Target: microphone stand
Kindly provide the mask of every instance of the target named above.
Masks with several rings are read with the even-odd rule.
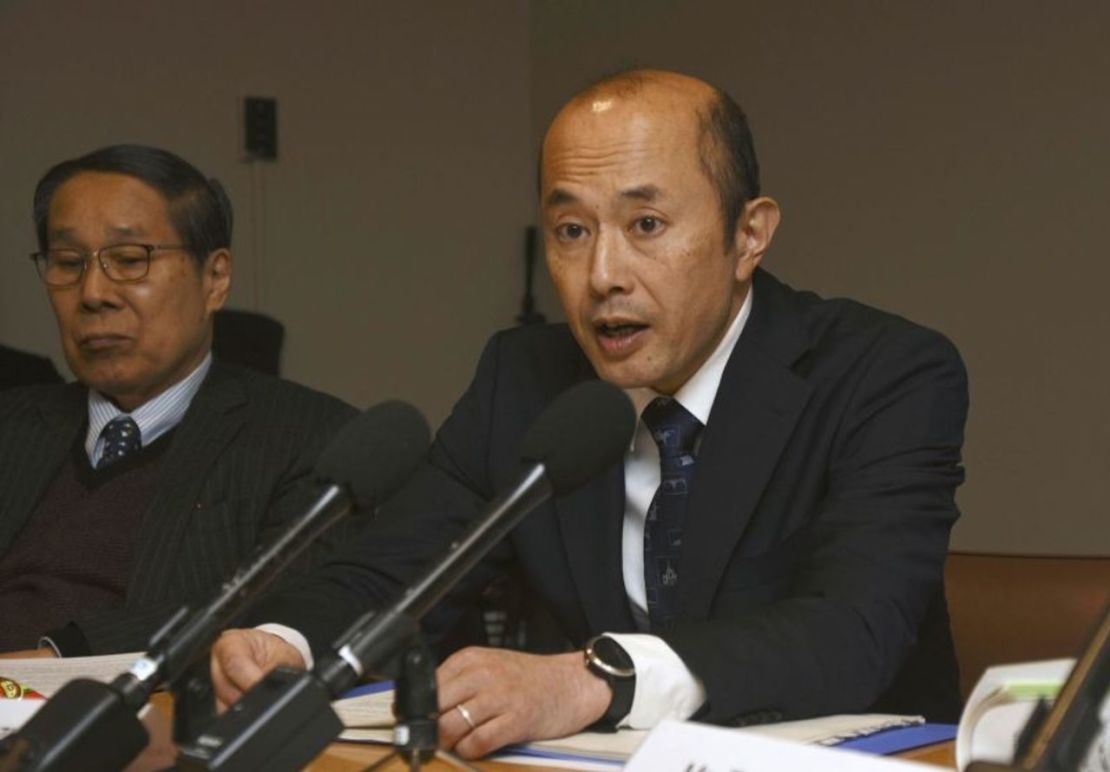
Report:
[[[195,771],[251,772],[257,769],[299,769],[322,751],[343,729],[330,703],[356,684],[366,673],[380,672],[384,665],[400,661],[402,678],[415,644],[419,659],[428,664],[408,663],[412,670],[404,688],[413,692],[403,696],[398,686],[398,704],[403,700],[421,717],[416,724],[425,734],[427,717],[436,711],[433,669],[430,691],[418,668],[431,665],[426,649],[420,641],[417,621],[485,555],[532,510],[552,495],[553,489],[542,464],[532,464],[512,489],[493,502],[488,509],[448,550],[395,604],[383,611],[364,614],[338,639],[333,652],[321,659],[310,673],[281,667],[273,670],[192,742],[180,748],[176,769]],[[404,730],[394,736],[397,753],[408,760],[419,758],[428,742],[426,733],[412,749]]]
[[[436,758],[459,769],[478,772],[477,768],[469,764],[452,752],[438,748],[438,703],[434,659],[420,635],[414,638],[406,652],[402,656],[395,684],[395,706],[394,751],[368,767],[368,771],[382,768],[395,759],[406,761],[411,772],[418,772],[426,761]]]

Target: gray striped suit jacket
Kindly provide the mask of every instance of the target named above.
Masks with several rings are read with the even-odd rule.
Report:
[[[342,401],[301,386],[237,367],[214,363],[163,457],[156,490],[141,518],[123,607],[91,612],[73,620],[95,654],[145,649],[150,637],[183,602],[199,604],[210,598],[259,542],[271,537],[306,508],[318,493],[311,468],[322,447],[356,412]],[[7,551],[87,425],[87,391],[80,383],[17,388],[0,395],[0,555]]]

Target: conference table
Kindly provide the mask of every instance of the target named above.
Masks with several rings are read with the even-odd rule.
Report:
[[[370,764],[389,754],[389,747],[362,744],[335,742],[307,768],[312,772],[353,772],[364,769]],[[946,742],[898,754],[897,758],[912,760],[949,770],[955,770],[954,742]],[[533,766],[485,760],[476,763],[479,768],[493,772],[551,772],[552,767]],[[425,765],[430,772],[447,772],[455,768],[437,759]],[[408,767],[398,759],[385,769],[398,770]]]
[[[172,702],[168,694],[156,694],[152,701],[154,708],[143,720],[151,736],[151,744],[141,757],[128,768],[128,772],[147,772],[165,768],[173,764],[174,748],[170,738],[171,730]],[[306,768],[312,772],[353,772],[363,769],[389,754],[392,750],[389,746],[365,743],[334,742]],[[947,742],[928,746],[898,754],[897,758],[912,760],[949,770],[955,770],[954,742]],[[489,760],[483,760],[476,763],[479,768],[493,772],[550,772],[550,766],[533,766]],[[433,760],[425,765],[429,772],[450,772],[456,768],[440,760]],[[395,759],[386,769],[398,770],[407,768],[407,764]]]

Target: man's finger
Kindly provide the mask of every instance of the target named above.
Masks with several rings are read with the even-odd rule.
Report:
[[[438,721],[439,742],[441,747],[450,750],[458,743],[461,738],[471,731],[471,727],[467,724],[455,706],[441,711]]]
[[[222,669],[228,681],[235,687],[241,691],[247,691],[257,683],[266,674],[262,666],[254,659],[253,652],[245,651],[243,652],[236,652],[221,660]]]
[[[476,759],[481,758],[502,747],[522,739],[520,730],[512,714],[501,714],[481,724],[474,730],[462,737],[454,747],[454,752],[465,759]]]
[[[464,676],[444,683],[439,686],[438,698],[439,702],[439,709],[441,713],[451,710],[458,704],[469,702],[482,692],[479,679],[473,678],[468,678]]]
[[[459,667],[447,668],[450,659],[437,669],[438,707],[442,715],[454,709],[457,704],[470,702],[483,693],[483,685],[488,685],[488,675],[483,667],[472,661],[467,663],[467,667]]]
[[[218,702],[226,706],[232,704],[240,698],[244,692],[256,683],[264,673],[263,667],[265,663],[257,661],[258,651],[251,643],[250,637],[255,631],[232,630],[222,634],[213,647],[210,668],[214,688]]]

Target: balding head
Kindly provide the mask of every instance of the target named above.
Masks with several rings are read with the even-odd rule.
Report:
[[[751,198],[755,175],[750,139],[740,114],[741,142],[724,141],[733,135],[718,130],[733,112],[729,99],[701,81],[671,73],[638,70],[603,80],[575,97],[555,118],[543,144],[541,195],[547,264],[573,334],[601,378],[625,388],[646,387],[673,395],[708,358],[743,305],[755,271],[778,223],[778,205],[764,197]],[[747,166],[731,161],[737,152],[752,159]]]
[[[638,105],[652,111],[669,113],[675,122],[693,122],[697,156],[702,170],[715,188],[721,211],[726,249],[731,245],[737,223],[746,202],[760,195],[759,167],[750,130],[744,112],[728,94],[701,80],[674,72],[642,69],[627,71],[604,77],[572,97],[556,116],[548,130],[547,137],[591,115],[600,116],[618,107],[627,109]]]

